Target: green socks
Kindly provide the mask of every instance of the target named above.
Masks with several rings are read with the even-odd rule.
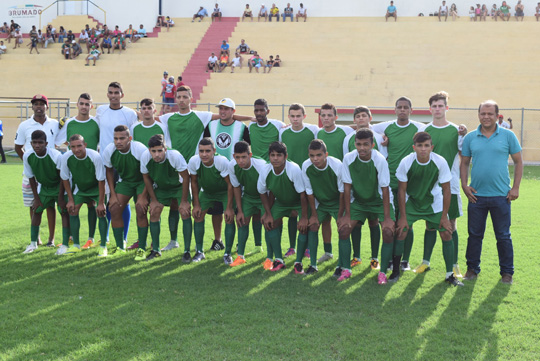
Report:
[[[225,226],[225,253],[230,255],[232,251],[232,247],[233,247],[236,230],[235,224],[233,223],[226,223]]]
[[[70,227],[62,227],[62,244],[68,245],[69,243],[70,231]]]
[[[124,228],[122,227],[116,227],[118,228],[113,227],[113,234],[115,239],[116,245],[119,248],[124,249],[124,240],[123,236]]]
[[[204,218],[202,222],[194,222],[194,227],[193,225],[196,245],[196,251],[201,252],[203,252],[203,242],[205,230],[205,223]]]
[[[310,231],[308,233],[308,245],[310,252],[310,265],[316,268],[317,266],[317,259],[318,239],[318,232],[314,232]]]
[[[170,234],[171,240],[177,240],[178,230],[179,219],[180,219],[179,211],[171,209],[169,212],[169,216],[168,219]]]
[[[281,240],[280,233],[279,229],[272,229],[274,230],[266,231],[266,236],[269,243],[270,243],[273,250],[273,256],[277,259],[283,259],[282,251],[281,246]],[[268,258],[272,259],[272,256]]]
[[[289,236],[290,248],[297,248],[295,247],[297,235],[297,224],[298,222],[297,217],[289,217],[288,222],[288,232]]]
[[[459,239],[457,230],[452,233],[452,238],[454,250],[454,264],[458,264],[458,241]]]
[[[101,239],[101,245],[102,247],[106,247],[107,242],[108,226],[108,222],[106,217],[102,217],[98,219],[100,220],[99,221],[98,225]]]
[[[361,241],[361,226],[357,225],[357,226],[353,228],[352,232],[350,237],[352,241],[353,251],[353,257],[360,259]]]
[[[262,244],[262,222],[261,224],[260,220],[256,221],[252,219],[252,228],[254,240],[255,242],[255,246],[261,246]]]
[[[96,208],[94,207],[88,207],[88,213],[87,217],[89,230],[89,238],[94,238],[95,234],[96,227],[97,221],[97,217]]]
[[[331,255],[332,251],[332,244],[330,243],[323,243],[323,245],[325,253],[330,253]]]
[[[446,268],[446,272],[451,272],[453,271],[454,251],[454,247],[453,242],[454,241],[451,240],[447,241],[443,241],[442,243],[443,251],[443,255],[445,262]]]
[[[429,262],[431,258],[433,250],[434,247],[436,242],[437,236],[437,231],[435,230],[425,230],[424,239],[424,247],[423,260],[427,261]]]
[[[404,251],[404,240],[396,240],[396,241],[394,244],[394,251],[393,255],[401,257]]]
[[[302,262],[302,259],[306,250],[308,246],[308,236],[309,235],[300,233],[298,236],[297,249],[296,258],[296,262]]]
[[[385,243],[383,242],[381,249],[381,255],[380,272],[386,273],[390,260],[392,260],[393,252],[393,243]]]
[[[138,231],[138,248],[141,249],[146,250],[147,244],[148,226],[144,227],[138,227],[140,226],[137,227]],[[158,250],[159,248],[159,237],[158,239]]]
[[[249,225],[245,225],[239,228],[238,229],[238,255],[244,256],[246,243],[249,235]]]
[[[152,240],[152,247],[154,251],[160,252],[160,223],[159,221],[157,222],[150,222],[149,226]],[[138,242],[141,242],[140,238]],[[146,237],[145,239],[145,244],[146,242]],[[140,245],[139,248],[141,248]]]
[[[409,227],[408,233],[405,239],[404,249],[403,253],[403,257],[402,259],[403,261],[407,261],[409,260],[413,244],[414,238],[413,228]]]
[[[192,218],[182,219],[182,230],[184,241],[184,252],[189,252],[191,245],[192,236],[193,230],[193,225],[191,219]]]
[[[380,242],[381,234],[381,229],[379,225],[375,225],[377,226],[371,226],[369,227],[370,231],[371,249],[371,257],[372,259],[376,259],[378,258],[378,254]]]
[[[34,242],[36,245],[39,236],[40,226],[32,226],[31,224],[31,242]],[[69,243],[64,244],[67,246],[68,244]],[[69,236],[68,239],[69,241]]]
[[[267,258],[269,259],[273,259],[273,249],[271,239],[272,238],[268,236],[269,231],[265,231],[265,240],[267,252]],[[280,235],[279,231],[278,232]]]
[[[350,238],[346,239],[339,239],[338,247],[339,251],[339,253],[338,266],[342,268],[343,269],[350,269],[351,267],[351,242]]]
[[[79,215],[73,216],[69,215],[70,221],[70,226],[71,232],[73,239],[73,243],[76,245],[80,245],[79,233],[80,229],[80,219]]]

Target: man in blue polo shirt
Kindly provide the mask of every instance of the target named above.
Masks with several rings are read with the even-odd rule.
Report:
[[[491,100],[480,104],[478,113],[480,122],[480,126],[465,137],[463,142],[460,172],[462,188],[469,201],[468,210],[468,231],[469,235],[466,254],[468,268],[464,280],[475,280],[480,271],[480,258],[488,211],[491,215],[495,236],[496,236],[501,278],[503,283],[511,284],[514,272],[513,257],[513,249],[510,231],[511,215],[511,202],[519,197],[519,188],[523,171],[521,147],[514,133],[497,125],[499,109],[497,103]],[[514,165],[514,182],[511,188],[508,164],[508,154],[512,158]],[[471,182],[468,186],[468,170],[472,159],[473,164],[471,174]]]
[[[393,1],[391,1],[390,4],[390,6],[388,6],[386,15],[385,16],[385,21],[387,21],[389,17],[394,17],[394,20],[397,21],[397,10],[395,6]]]

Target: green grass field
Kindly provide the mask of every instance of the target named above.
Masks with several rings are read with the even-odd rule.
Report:
[[[444,284],[444,263],[439,239],[432,260],[432,271],[419,276],[407,271],[397,284],[380,286],[376,284],[376,272],[369,268],[369,239],[362,242],[363,264],[353,269],[353,278],[339,284],[331,277],[336,261],[321,264],[319,273],[312,277],[298,276],[292,272],[293,259],[286,259],[287,269],[276,274],[262,269],[263,254],[247,257],[248,264],[232,269],[222,263],[222,252],[207,252],[207,260],[197,264],[182,265],[180,250],[163,253],[163,257],[151,262],[134,263],[132,252],[124,258],[97,259],[95,248],[73,256],[55,256],[52,249],[42,247],[29,256],[21,253],[29,242],[29,220],[27,208],[23,208],[20,187],[22,166],[11,158],[9,164],[0,166],[2,201],[0,207],[0,360],[384,360],[440,359],[453,360],[534,360],[540,358],[540,278],[538,265],[540,250],[537,246],[540,224],[537,214],[540,195],[540,167],[527,167],[519,198],[513,205],[512,231],[515,249],[515,278],[512,287],[500,283],[496,243],[489,221],[484,244],[482,270],[478,280],[458,289]],[[467,230],[466,208],[465,215],[457,222],[460,239],[460,265],[464,273]],[[412,254],[412,267],[420,262],[422,255],[422,224],[415,225],[416,238]],[[204,246],[209,247],[212,234],[208,220]],[[56,241],[61,241],[60,220],[57,216]],[[163,225],[162,244],[168,243],[168,231]],[[86,235],[86,219],[83,215],[81,238]],[[133,220],[129,240],[137,238]],[[46,221],[44,216],[41,235],[46,240]],[[337,240],[333,251],[337,255]]]

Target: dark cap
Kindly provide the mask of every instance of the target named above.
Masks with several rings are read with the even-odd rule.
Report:
[[[46,96],[41,94],[37,94],[32,98],[31,103],[33,104],[34,102],[39,100],[44,101],[48,108],[49,105],[48,100]]]

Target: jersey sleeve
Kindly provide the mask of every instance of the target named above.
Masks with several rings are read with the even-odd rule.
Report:
[[[348,152],[344,157],[343,161],[341,178],[343,183],[352,184],[352,179],[350,173],[349,166],[354,160],[356,156],[356,153],[350,152]]]
[[[268,121],[279,131],[280,130],[286,126],[285,123],[284,123],[281,121],[273,119],[269,119]]]
[[[168,152],[169,160],[171,164],[175,169],[178,172],[182,172],[188,169],[188,167],[184,157],[178,151],[174,150],[170,150],[166,152]]]
[[[349,144],[351,137],[353,137],[355,133],[350,133],[344,138],[343,145],[343,154],[345,155],[351,151],[349,148]]]
[[[60,176],[62,180],[69,180],[70,178],[70,171],[68,167],[67,162],[72,153],[71,151],[68,151],[61,157],[60,162]]]
[[[395,122],[393,121],[387,121],[383,122],[374,124],[371,125],[371,129],[375,132],[379,133],[380,134],[384,134],[387,127],[393,123]]]
[[[96,172],[96,179],[99,181],[105,181],[106,177],[106,173],[104,163],[99,153],[95,151],[89,152],[91,150],[87,150],[89,156],[94,164]],[[111,145],[114,147],[114,144]]]
[[[272,165],[268,164],[266,164],[264,169],[259,174],[258,182],[257,183],[257,189],[260,194],[263,194],[268,192],[269,191],[266,184],[266,179],[268,175],[272,168]]]
[[[129,111],[126,111],[126,119],[128,123],[128,128],[130,128],[135,125],[139,122],[137,113],[135,110],[128,108],[125,109]]]
[[[228,166],[229,161],[226,157],[222,156],[218,156],[216,155],[214,159],[215,167],[220,171],[220,175],[224,178],[229,175]]]
[[[424,123],[412,120],[410,120],[410,124],[411,123],[416,126],[417,130],[417,132],[425,131],[426,127],[427,129],[428,124],[424,124]]]
[[[439,154],[432,153],[433,157],[432,157],[435,162],[436,163],[439,170],[439,176],[438,180],[440,184],[447,183],[451,181],[452,179],[452,175],[446,161],[443,157],[438,155]]]
[[[314,124],[306,124],[305,126],[312,132],[315,138],[317,137],[317,134],[319,130],[319,127]]]
[[[307,174],[307,170],[312,163],[308,158],[302,165],[302,179],[304,183],[304,186],[306,194],[311,195],[313,194],[313,191],[311,183],[309,178]]]
[[[131,144],[131,152],[135,158],[139,161],[141,160],[142,155],[148,148],[141,143],[137,141],[132,141]]]
[[[147,167],[148,162],[149,162],[152,157],[149,150],[147,149],[142,155],[140,161],[140,172],[143,174],[147,174],[149,173]]]
[[[201,121],[204,127],[206,128],[212,119],[212,117],[213,113],[205,111],[193,111]]]
[[[342,178],[342,170],[343,166],[342,162],[338,159],[333,157],[328,157],[328,164],[337,176],[337,185],[336,183],[339,192],[342,193],[344,192],[344,186]]]
[[[375,166],[377,170],[378,178],[378,183],[381,188],[385,187],[389,187],[390,183],[390,174],[388,164],[386,160],[382,154],[376,150],[372,150],[372,158]]]
[[[113,166],[111,162],[111,156],[115,149],[115,146],[113,142],[106,147],[104,152],[102,153],[103,161],[104,166],[108,168],[113,168]]]
[[[228,164],[228,168],[229,178],[231,183],[233,187],[240,187],[240,184],[236,176],[234,169],[235,165],[237,164],[235,160],[233,158]]]
[[[408,182],[408,176],[407,174],[413,161],[414,161],[415,157],[414,157],[416,153],[413,153],[402,159],[397,169],[395,174],[398,181],[403,182]]]
[[[34,176],[33,170],[32,169],[28,161],[28,157],[34,152],[32,151],[28,151],[23,154],[23,167],[24,175],[28,178],[33,178]]]
[[[17,129],[15,140],[14,144],[17,145],[24,146],[26,142],[25,135],[26,131],[27,123],[26,121],[22,121],[24,122],[20,123]]]
[[[164,125],[167,127],[168,127],[168,119],[175,113],[167,113],[160,116],[159,117],[159,121]]]
[[[51,158],[55,164],[57,169],[60,170],[60,159],[61,161],[62,154],[61,152],[55,149],[49,149],[49,154]]]
[[[337,126],[340,128],[344,131],[346,135],[348,135],[356,132],[355,131],[355,130],[349,126]]]
[[[289,162],[287,162],[286,167],[287,174],[289,178],[293,183],[295,189],[297,193],[301,193],[306,191],[302,176],[302,171],[299,166],[293,163]]]
[[[251,145],[251,141],[248,127],[246,126],[244,126],[242,138],[242,140],[246,141],[247,143]]]
[[[188,165],[188,170],[191,176],[192,175],[197,175],[197,171],[200,166],[201,160],[200,162],[200,157],[197,155],[195,155],[189,160]]]

